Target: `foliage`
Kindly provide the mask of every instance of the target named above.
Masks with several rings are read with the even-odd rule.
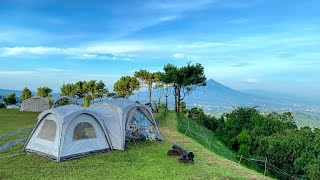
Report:
[[[181,101],[180,104],[180,106],[179,113],[186,116],[187,118],[188,116],[188,110],[185,102]]]
[[[2,108],[6,108],[5,104],[4,103],[0,103],[0,110]]]
[[[52,91],[53,90],[45,86],[43,87],[41,87],[37,88],[37,95],[43,98],[48,98],[46,97],[50,96],[50,94]]]
[[[245,157],[252,157],[258,159],[267,157],[269,163],[292,175],[305,179],[319,179],[320,175],[320,168],[319,164],[320,152],[320,130],[318,129],[313,130],[308,127],[298,129],[293,120],[293,118],[290,112],[278,113],[274,112],[270,113],[261,113],[254,108],[246,108],[240,107],[224,115],[217,119],[209,116],[205,116],[203,112],[197,108],[192,108],[189,113],[190,118],[199,124],[213,131],[217,137],[221,140],[231,149],[236,151]],[[274,177],[282,179],[286,177],[274,171],[269,171]]]
[[[108,97],[109,92],[105,85],[103,81],[96,82],[95,80],[91,80],[89,81],[79,81],[74,84],[68,83],[69,84],[65,84],[60,88],[61,94],[60,92],[61,96],[66,96],[75,97],[78,99],[84,99],[84,101],[83,105],[87,107],[90,106],[91,101],[92,101],[98,98],[101,102],[104,97]],[[68,102],[64,100],[60,103],[63,104],[67,104]]]
[[[249,157],[250,155],[250,140],[251,142],[250,136],[246,128],[245,127],[237,137],[238,142],[240,146],[240,149],[239,147],[238,153],[244,156],[245,157]]]
[[[152,96],[152,90],[157,84],[155,83],[159,82],[159,81],[161,77],[161,73],[159,72],[157,72],[153,73],[146,70],[139,69],[141,70],[137,71],[134,73],[134,77],[138,79],[139,83],[139,90],[142,87],[147,87],[148,91],[148,100],[149,104],[151,104]]]
[[[16,104],[17,101],[16,100],[15,93],[9,93],[4,99],[4,104],[8,105],[12,105]]]
[[[21,95],[20,96],[21,101],[28,99],[32,97],[32,93],[26,86],[23,90]]]
[[[62,96],[66,96],[75,97],[75,96],[77,92],[77,86],[75,84],[67,83],[68,84],[63,84],[63,85],[60,89],[61,93],[59,94]]]
[[[138,90],[139,88],[139,82],[136,77],[124,76],[114,84],[114,90],[116,93],[118,97],[129,98],[129,96],[133,95],[133,91]]]
[[[164,72],[161,78],[162,81],[167,84],[171,84],[174,88],[175,107],[175,111],[179,113],[180,107],[180,102],[183,101],[186,96],[187,95],[191,93],[197,86],[205,85],[206,78],[204,74],[204,68],[201,64],[197,63],[191,65],[190,61],[187,65],[188,66],[183,66],[179,68],[171,64],[167,64],[164,68]]]

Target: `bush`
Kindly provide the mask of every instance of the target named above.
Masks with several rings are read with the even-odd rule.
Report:
[[[6,108],[6,107],[4,103],[0,103],[0,108]]]

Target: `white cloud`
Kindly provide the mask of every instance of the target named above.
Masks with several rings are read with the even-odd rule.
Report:
[[[223,43],[219,42],[215,42],[201,41],[197,41],[199,42],[195,42],[188,44],[183,44],[177,45],[177,48],[180,49],[200,49],[209,48],[221,46],[226,45]]]
[[[108,43],[101,43],[89,44],[81,46],[76,47],[64,48],[55,47],[39,46],[24,46],[8,47],[4,47],[0,48],[0,56],[4,57],[21,56],[64,56],[68,58],[75,59],[87,59],[110,60],[133,60],[135,57],[132,53],[146,52],[151,51],[156,51],[161,49],[160,47],[149,43],[141,42],[112,42]]]
[[[80,80],[87,80],[85,81],[94,80],[104,80],[108,88],[112,91],[113,85],[121,76],[116,74],[99,73],[95,73],[85,72],[58,69],[46,68],[43,69],[34,69],[26,71],[0,71],[0,83],[4,89],[22,89],[26,86],[32,90],[36,90],[39,86],[47,86],[53,89],[54,92],[59,92],[60,88],[63,83],[74,83]]]
[[[244,82],[252,84],[257,83],[257,79],[255,78],[248,78],[244,80]]]
[[[175,53],[174,55],[173,53],[171,57],[175,59],[184,59],[191,60],[195,60],[199,57],[196,56],[183,54],[181,53]]]
[[[184,54],[178,53],[174,54],[171,56],[176,59],[182,59],[188,57]]]

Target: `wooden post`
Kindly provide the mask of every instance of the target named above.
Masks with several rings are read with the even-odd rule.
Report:
[[[266,156],[265,165],[264,178],[265,179],[266,178],[267,164],[267,158]]]
[[[242,154],[239,161],[239,165],[242,159],[243,155]]]

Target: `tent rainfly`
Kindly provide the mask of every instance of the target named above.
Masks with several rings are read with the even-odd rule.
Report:
[[[104,117],[104,123],[110,134],[111,143],[113,147],[113,149],[124,150],[125,146],[125,141],[126,137],[134,136],[136,137],[141,135],[147,137],[160,140],[164,140],[160,133],[156,122],[153,116],[150,106],[144,105],[127,99],[121,98],[117,98],[104,103],[97,103],[89,106]]]
[[[50,109],[43,112],[39,115],[37,124],[32,132],[29,136],[23,150],[29,153],[34,153],[48,158],[58,162],[83,156],[92,153],[113,150],[109,139],[109,135],[102,117],[95,111],[76,105],[66,105],[59,107]]]
[[[49,101],[45,99],[38,96],[34,96],[30,98],[23,101],[21,105],[20,111],[24,111],[41,112],[49,109]]]

